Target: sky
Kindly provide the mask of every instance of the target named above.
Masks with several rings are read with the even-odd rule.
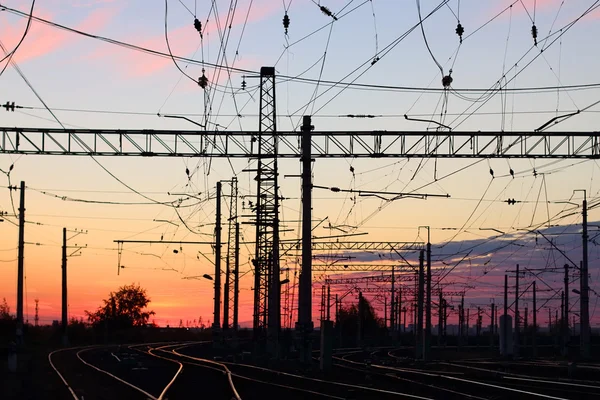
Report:
[[[436,123],[406,121],[403,115],[440,122],[460,131],[533,131],[551,118],[583,109],[587,110],[551,128],[552,132],[596,130],[600,106],[585,108],[599,100],[598,87],[565,90],[564,86],[597,84],[600,7],[580,18],[596,2],[591,0],[447,1],[419,26],[418,2],[390,0],[284,0],[239,0],[233,9],[228,1],[169,0],[165,2],[92,0],[36,0],[34,16],[89,33],[167,53],[165,26],[172,54],[198,61],[192,64],[135,51],[34,21],[12,59],[64,127],[123,129],[196,129],[189,121],[158,117],[175,113],[220,130],[258,130],[257,72],[261,66],[276,66],[278,130],[297,130],[303,115],[312,115],[316,130],[422,130],[435,128]],[[125,244],[119,274],[116,240],[211,241],[214,233],[216,182],[238,176],[240,220],[247,221],[248,203],[256,193],[251,160],[188,158],[97,158],[0,154],[0,210],[15,215],[19,194],[7,187],[26,181],[26,315],[32,322],[37,298],[42,324],[60,318],[61,228],[69,228],[69,315],[78,318],[100,305],[109,292],[134,281],[147,288],[157,323],[175,325],[181,321],[212,320],[212,282],[189,278],[213,273],[213,251],[208,245]],[[317,159],[313,166],[314,185],[347,189],[451,195],[447,198],[385,200],[314,189],[313,219],[315,236],[362,233],[356,240],[381,241],[426,241],[425,225],[430,227],[435,272],[459,263],[446,279],[448,290],[466,290],[467,302],[475,307],[502,302],[502,277],[518,263],[529,268],[561,267],[566,261],[557,249],[530,230],[549,229],[557,246],[577,263],[581,260],[580,213],[583,188],[591,205],[599,200],[599,166],[595,160]],[[10,64],[0,76],[0,104],[10,101],[22,107],[11,113],[0,107],[0,127],[61,127]],[[298,159],[280,161],[283,239],[300,238],[301,200]],[[10,216],[0,225],[0,293],[15,310],[18,230]],[[244,244],[241,256],[242,272],[240,321],[247,326],[252,315],[252,246]],[[21,41],[28,19],[0,8],[0,41],[9,52]],[[453,91],[389,90],[315,84],[318,80],[399,87],[442,89],[441,78],[451,73]],[[561,273],[548,272],[535,278],[555,295],[546,306],[559,307],[556,291],[562,283]],[[347,254],[364,263],[397,263],[392,254]],[[599,290],[596,245],[590,242],[591,288]],[[315,273],[313,313],[317,325],[323,273]],[[296,256],[281,260],[290,275],[292,294],[299,260]],[[30,1],[0,0],[0,5],[29,13]],[[506,89],[486,98],[463,89],[494,88],[499,83]],[[420,1],[423,19],[441,3],[435,0]],[[243,241],[254,240],[253,226],[242,223]],[[197,79],[204,73],[210,83],[207,90],[198,87]],[[203,23],[203,37],[193,28],[194,15]],[[291,22],[286,36],[281,21],[287,10]],[[590,224],[600,220],[596,207],[589,209]],[[459,20],[464,30],[462,45],[455,30]],[[538,46],[534,46],[530,28],[538,27]],[[212,68],[215,63],[249,72]],[[179,208],[155,202],[171,202],[183,199]],[[381,315],[384,308],[379,298],[372,297]],[[337,20],[321,12],[319,4],[330,10]],[[556,89],[515,91],[511,89],[544,87]],[[348,114],[376,116],[372,118],[347,118]],[[343,285],[333,289],[341,294],[349,290]],[[310,78],[310,83],[284,77]],[[512,206],[506,202],[509,197],[520,201]],[[600,324],[600,311],[591,317]],[[405,255],[412,264],[417,254]],[[577,284],[577,270],[570,277]],[[597,295],[590,300],[594,311]]]

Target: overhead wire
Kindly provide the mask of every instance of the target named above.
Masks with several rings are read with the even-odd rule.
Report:
[[[0,58],[0,63],[6,61],[6,63],[0,72],[0,77],[4,73],[8,66],[12,61],[14,55],[20,47],[28,34],[30,29],[33,17],[33,13],[36,1],[37,0],[32,0],[27,22],[24,32],[20,39],[15,46],[14,49],[9,52],[3,49],[5,51],[5,55],[1,60]]]

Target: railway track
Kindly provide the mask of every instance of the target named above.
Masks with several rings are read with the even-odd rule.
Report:
[[[398,367],[390,365],[373,364],[370,368],[382,374],[408,380],[424,385],[431,389],[444,390],[449,389],[459,393],[447,393],[443,398],[449,398],[456,394],[472,398],[499,399],[508,397],[530,399],[585,399],[600,398],[600,382],[560,381],[536,376],[501,373],[495,370],[475,367],[464,366],[456,363],[436,362],[425,364],[415,364],[401,357],[402,367]],[[352,365],[356,368],[365,369],[365,360],[357,361],[356,357],[380,359],[380,357],[373,357],[382,350],[378,350],[371,353],[350,352],[342,356],[336,356],[339,365]],[[434,397],[442,399],[442,395],[433,393]],[[393,351],[386,354],[394,359]]]
[[[378,388],[370,385],[362,379],[358,380],[356,376],[350,378],[348,383],[328,378],[320,378],[266,368],[247,364],[223,361],[219,362],[229,369],[236,386],[244,382],[250,383],[250,390],[253,386],[262,385],[270,389],[277,388],[280,394],[287,399],[304,399],[308,398],[325,399],[432,399],[425,396],[412,394],[396,389]],[[188,346],[181,346],[180,348],[171,350],[172,354],[192,361],[206,362],[207,360],[201,357],[196,357],[182,350]],[[240,394],[243,399],[265,399],[264,393],[250,392],[241,388]]]
[[[66,387],[64,399],[106,399],[125,398],[129,399],[160,400],[184,398],[201,394],[211,399],[240,400],[224,374],[219,370],[203,367],[202,371],[188,366],[184,372],[184,364],[158,354],[164,349],[174,344],[152,344],[121,346],[92,346],[57,350],[48,355],[49,363]],[[184,343],[176,343],[180,346]]]
[[[330,374],[319,376],[280,371],[253,365],[203,357],[208,352],[198,347],[207,344],[198,342],[179,342],[116,346],[92,346],[57,350],[47,355],[50,364],[65,385],[65,399],[110,399],[119,398],[152,400],[185,399],[195,396],[228,400],[276,398],[294,399],[466,399],[477,400],[500,399],[577,399],[600,398],[600,382],[592,381],[556,380],[523,374],[504,372],[484,367],[488,361],[469,360],[465,363],[439,362],[418,365],[406,358],[397,356],[388,348],[367,352],[357,349],[348,349],[334,354],[334,369]],[[543,360],[543,365],[554,364]],[[590,369],[596,370],[596,365],[590,365]]]

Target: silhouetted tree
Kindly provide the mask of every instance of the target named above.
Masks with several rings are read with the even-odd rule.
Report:
[[[358,335],[359,323],[359,305],[355,304],[351,304],[349,307],[341,307],[338,314],[337,328],[341,333],[342,337],[355,339]],[[365,337],[377,335],[382,326],[382,322],[375,312],[374,308],[366,298],[363,297],[359,300],[360,308],[362,308],[361,329]]]
[[[3,302],[0,305],[0,320],[7,320],[9,321],[14,319],[14,318],[10,313],[10,308],[6,300],[6,298],[3,298]]]
[[[98,308],[95,312],[85,311],[89,321],[93,326],[98,327],[107,323],[113,329],[124,329],[136,326],[138,327],[147,325],[150,317],[156,313],[153,311],[145,310],[150,301],[145,290],[138,285],[132,284],[120,287],[117,292],[111,292],[108,299],[103,299],[103,305]]]

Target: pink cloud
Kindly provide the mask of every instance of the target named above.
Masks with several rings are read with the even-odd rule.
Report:
[[[515,2],[515,0],[505,0],[492,9],[491,15],[495,15],[502,11],[513,4],[512,9],[513,15],[526,15],[528,11],[533,17],[534,9],[536,13],[551,10],[557,10],[560,6],[561,0],[523,0],[523,2],[519,1]],[[504,16],[509,16],[506,12]]]
[[[119,49],[112,46],[104,45],[87,55],[86,58],[108,58],[112,60],[112,65],[118,65],[120,71],[126,78],[141,77],[146,77],[160,72],[168,68],[175,68],[172,60],[125,49]],[[176,56],[191,57],[201,42],[191,23],[187,25],[171,29],[168,34],[171,51]],[[164,32],[145,39],[128,37],[122,41],[135,44],[142,47],[162,52],[168,53]],[[248,24],[259,21],[281,9],[273,4],[262,4],[258,7],[255,3],[248,18]],[[219,43],[218,32],[213,19],[204,30],[204,45],[209,40],[213,43]],[[245,13],[239,11],[231,27],[241,26],[245,19]],[[195,77],[201,73],[199,67],[188,67],[190,75]],[[254,63],[250,60],[246,60],[243,67],[240,60],[235,65],[242,68],[248,68]],[[221,74],[220,83],[227,79],[226,74]],[[225,17],[220,21],[221,27],[225,26]],[[185,67],[186,63],[178,62],[181,68]],[[228,60],[230,65],[234,60]]]
[[[25,62],[48,54],[73,43],[79,39],[79,37],[71,33],[51,27],[40,22],[32,21],[30,29],[24,41],[15,54],[13,60],[17,62]],[[105,8],[91,11],[81,23],[77,24],[76,29],[89,32],[97,31],[108,24],[117,11],[115,8]],[[0,33],[0,37],[7,38],[4,44],[7,49],[14,48],[23,35],[26,24],[24,19],[18,23],[12,24],[5,21],[1,24]],[[52,15],[42,11],[38,11],[34,14],[42,19],[52,20]]]

